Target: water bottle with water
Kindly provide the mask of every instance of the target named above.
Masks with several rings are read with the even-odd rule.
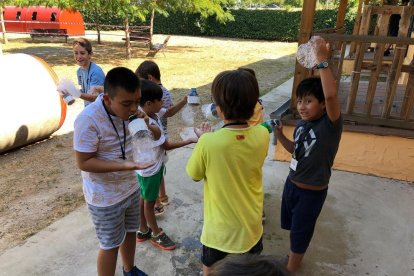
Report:
[[[154,142],[152,137],[151,132],[148,128],[143,118],[139,118],[135,115],[131,115],[129,118],[129,122],[128,127],[130,133],[132,137],[133,157],[133,161],[139,165],[143,165],[151,163],[155,163],[157,160],[157,153],[158,153],[157,149],[154,145]]]

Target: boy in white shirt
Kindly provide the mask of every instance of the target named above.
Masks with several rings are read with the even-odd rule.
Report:
[[[124,275],[137,276],[147,275],[134,265],[134,260],[136,243],[135,234],[139,227],[139,189],[134,170],[142,169],[148,166],[140,166],[131,161],[132,157],[131,137],[127,131],[128,117],[136,112],[141,97],[140,88],[140,81],[132,71],[126,68],[118,67],[109,71],[105,79],[104,88],[105,92],[79,114],[74,124],[74,148],[78,167],[82,170],[83,186],[84,194],[100,245],[97,261],[97,269],[98,275],[115,275],[117,255],[119,250],[122,256]]]

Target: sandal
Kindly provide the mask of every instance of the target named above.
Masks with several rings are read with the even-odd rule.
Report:
[[[159,205],[161,206],[155,206],[154,208],[154,212],[155,216],[159,216],[163,214],[165,211],[163,207],[163,205]]]
[[[169,199],[167,195],[159,197],[159,200],[161,204],[165,206],[169,204]]]

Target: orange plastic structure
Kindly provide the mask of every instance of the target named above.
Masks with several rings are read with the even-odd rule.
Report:
[[[62,10],[57,7],[51,7],[37,6],[27,7],[5,6],[3,13],[4,13],[5,27],[7,32],[28,33],[32,35],[42,34],[47,35],[77,36],[81,36],[85,34],[84,23],[82,16],[78,11]]]

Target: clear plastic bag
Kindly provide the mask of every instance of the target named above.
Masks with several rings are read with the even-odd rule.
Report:
[[[298,50],[296,56],[298,62],[303,66],[308,69],[310,69],[314,68],[317,64],[317,58],[315,53],[315,49],[317,41],[319,37],[317,36],[312,36],[310,40],[307,43],[299,45]]]

